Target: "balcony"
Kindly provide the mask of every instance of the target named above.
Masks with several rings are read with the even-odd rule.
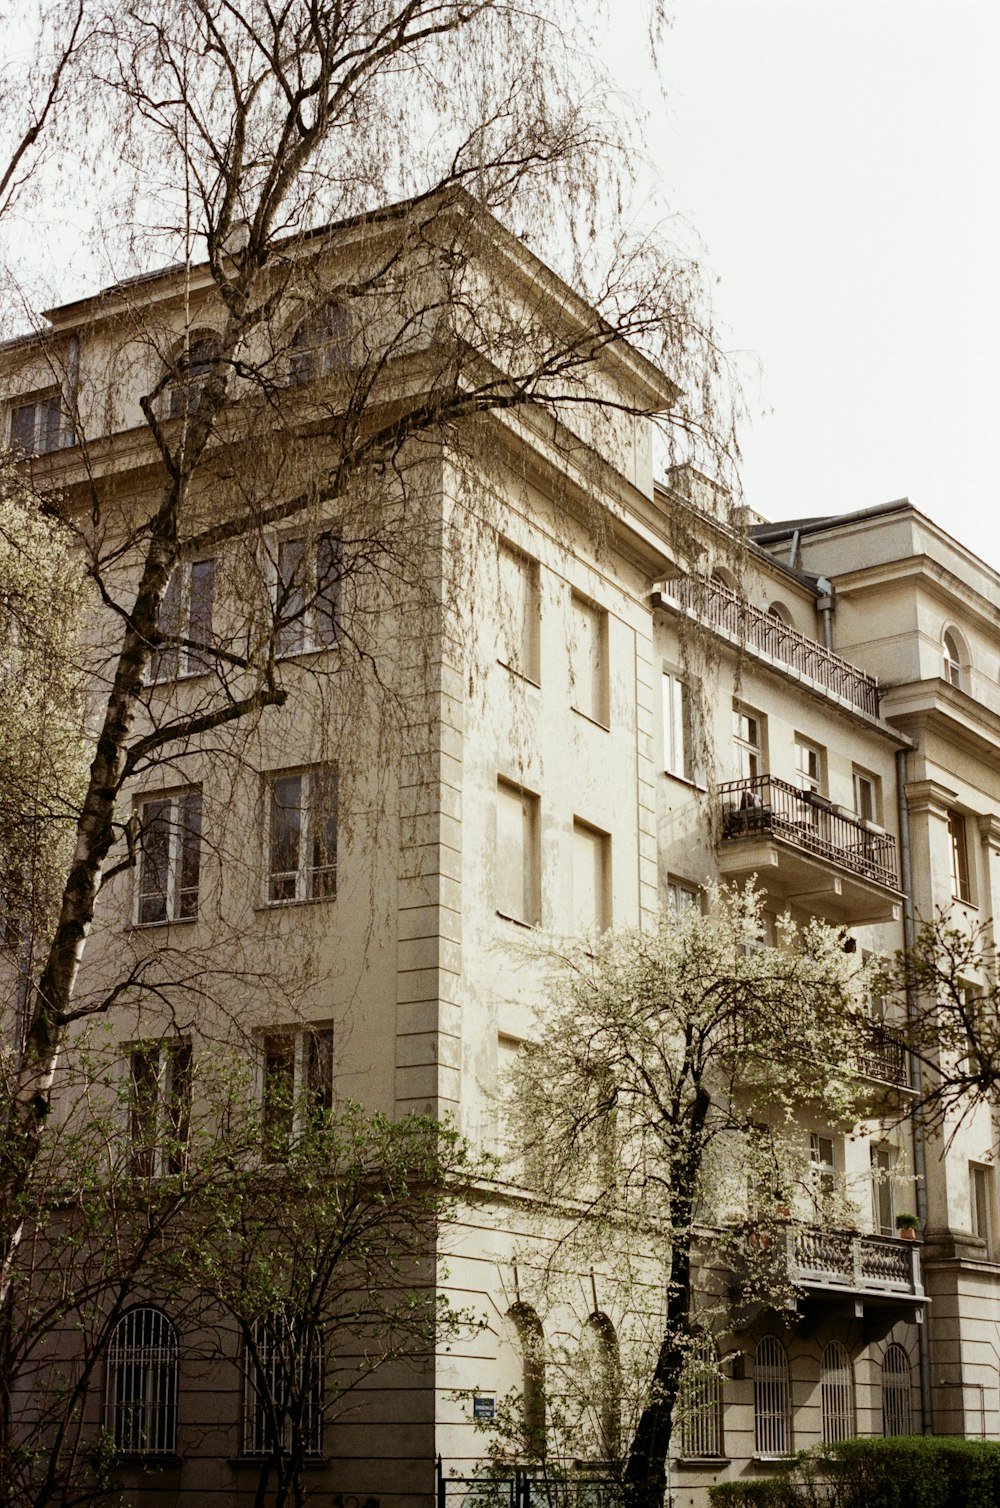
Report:
[[[898,887],[895,839],[875,824],[861,819],[816,793],[804,791],[774,777],[764,775],[718,785],[722,821],[719,869],[726,878],[744,880],[755,874],[769,893],[833,920],[849,924],[899,920],[901,897]]]
[[[924,1304],[924,1293],[920,1277],[919,1245],[912,1241],[829,1229],[788,1227],[787,1231],[789,1276],[795,1284],[814,1296],[842,1295],[874,1301]]]
[[[858,1051],[858,1069],[865,1077],[904,1089],[910,1086],[908,1051],[905,1039],[901,1033],[881,1023],[872,1022],[863,1044]]]
[[[727,641],[784,673],[872,718],[879,718],[878,680],[769,613],[747,603],[738,593],[716,580],[692,582],[691,578],[679,577],[663,584],[658,605],[686,612]]]

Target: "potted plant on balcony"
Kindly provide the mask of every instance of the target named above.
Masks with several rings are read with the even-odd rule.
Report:
[[[916,1240],[916,1233],[919,1227],[919,1219],[916,1214],[901,1212],[896,1215],[895,1224],[899,1238],[911,1240]]]

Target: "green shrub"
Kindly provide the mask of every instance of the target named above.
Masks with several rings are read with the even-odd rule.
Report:
[[[805,1500],[787,1478],[769,1477],[731,1481],[709,1487],[709,1497],[712,1508],[799,1508]]]
[[[1000,1503],[1000,1443],[947,1437],[912,1436],[892,1438],[864,1438],[842,1442],[828,1448],[828,1458],[836,1483],[835,1508],[996,1508]]]

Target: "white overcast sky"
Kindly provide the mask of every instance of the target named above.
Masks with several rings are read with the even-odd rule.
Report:
[[[673,20],[659,65],[665,98],[646,88],[655,160],[669,203],[694,226],[717,284],[713,300],[730,349],[748,352],[746,389],[753,421],[743,432],[745,500],[767,517],[780,518],[863,508],[904,495],[990,563],[1000,568],[996,446],[1000,417],[1000,0],[668,0]],[[634,52],[621,71],[635,88]]]

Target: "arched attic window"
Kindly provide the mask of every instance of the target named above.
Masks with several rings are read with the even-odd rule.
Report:
[[[943,678],[957,688],[964,690],[968,663],[968,657],[963,651],[963,645],[955,630],[949,628],[944,631],[942,638],[943,660]]]
[[[311,311],[300,321],[291,338],[289,350],[289,382],[294,385],[307,383],[347,367],[350,359],[350,322],[348,313],[343,304],[332,300]]]
[[[167,415],[172,419],[194,414],[198,409],[201,393],[212,367],[220,353],[220,342],[217,335],[210,331],[201,331],[193,334],[185,347],[181,347],[175,355],[172,365],[174,374],[167,391]]]
[[[107,1426],[117,1451],[132,1456],[162,1456],[176,1453],[179,1355],[178,1335],[169,1317],[153,1306],[141,1305],[126,1312],[115,1327],[108,1350],[105,1409]]]
[[[792,626],[792,620],[790,612],[784,604],[779,601],[774,601],[769,606],[767,610],[768,616],[775,619],[786,626]]]

